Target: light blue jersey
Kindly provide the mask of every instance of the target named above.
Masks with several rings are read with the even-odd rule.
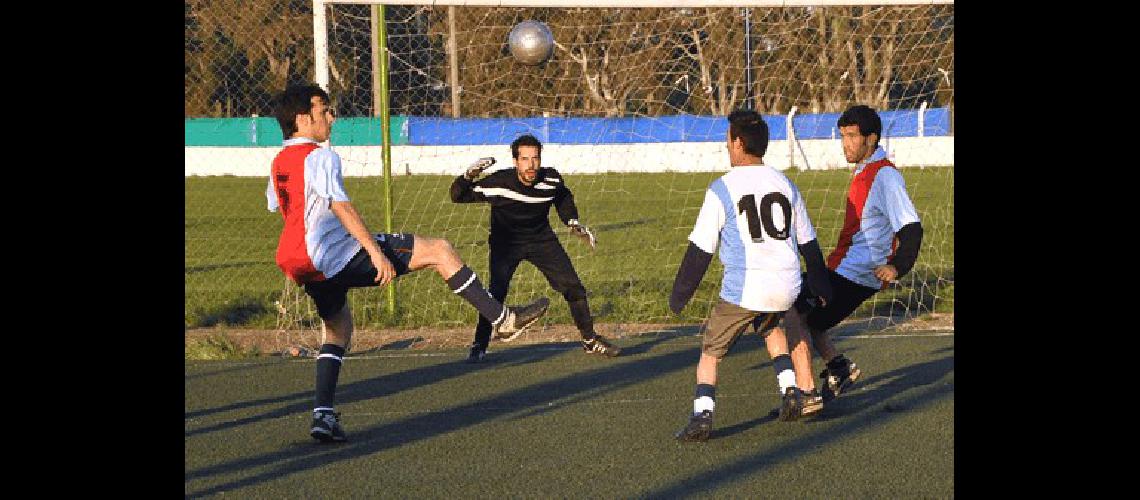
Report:
[[[728,173],[711,183],[689,240],[703,251],[712,254],[720,244],[719,257],[725,268],[720,297],[735,305],[758,312],[783,312],[791,307],[801,288],[801,272],[798,245],[815,239],[815,232],[797,187],[779,171],[763,165],[733,167]]]

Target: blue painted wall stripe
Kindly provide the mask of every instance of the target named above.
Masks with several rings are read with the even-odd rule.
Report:
[[[431,145],[500,145],[509,143],[522,134],[531,133],[545,143],[564,144],[616,144],[670,142],[724,142],[728,126],[727,119],[719,116],[678,115],[659,117],[614,118],[566,118],[562,117],[500,118],[454,118],[392,116],[392,144]],[[185,120],[185,146],[275,146],[281,144],[281,132],[274,118],[202,118]],[[380,125],[377,118],[367,117],[340,117],[333,128],[332,144],[337,145],[380,145]],[[799,139],[826,139],[839,137],[835,125],[840,113],[798,114],[793,118],[793,126]],[[917,137],[917,110],[881,111],[885,137]],[[925,110],[925,136],[949,136],[949,111],[946,107]],[[786,140],[786,115],[767,115],[763,118],[769,127],[770,141]]]

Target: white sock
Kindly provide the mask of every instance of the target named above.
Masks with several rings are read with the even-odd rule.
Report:
[[[788,387],[796,387],[794,370],[783,370],[778,375],[777,380],[778,378],[779,390],[781,395],[785,394]]]
[[[707,396],[702,396],[694,400],[693,407],[693,414],[699,414],[706,410],[710,411],[714,411],[715,403],[714,399]]]

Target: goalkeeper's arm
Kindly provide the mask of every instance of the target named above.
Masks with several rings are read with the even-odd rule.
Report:
[[[485,157],[477,160],[467,167],[466,171],[455,179],[450,189],[450,197],[453,202],[458,203],[466,203],[486,201],[485,196],[473,190],[476,180],[482,172],[496,162],[493,157]]]
[[[679,314],[692,297],[707,270],[712,258],[712,254],[704,251],[691,241],[678,269],[669,301],[669,307],[675,314]]]

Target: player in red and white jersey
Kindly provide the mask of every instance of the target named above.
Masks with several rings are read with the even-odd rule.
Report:
[[[672,311],[679,313],[695,292],[719,244],[719,255],[724,267],[720,299],[711,312],[696,373],[697,383],[693,409],[688,424],[675,435],[681,441],[707,441],[712,426],[718,365],[747,327],[754,324],[763,336],[777,374],[777,384],[784,399],[780,414],[781,420],[794,420],[802,414],[802,394],[797,385],[789,350],[789,341],[779,323],[801,292],[827,301],[831,294],[821,253],[814,230],[798,188],[782,173],[762,163],[768,142],[768,127],[760,115],[753,111],[736,111],[729,115],[727,141],[731,170],[711,183],[689,239],[690,244],[677,273],[669,304]],[[803,286],[800,270],[800,254],[806,260],[809,286]]]
[[[834,348],[829,339],[828,330],[850,315],[861,303],[911,270],[917,258],[923,232],[919,218],[907,191],[902,175],[889,160],[886,151],[878,144],[882,129],[881,119],[873,109],[864,105],[855,105],[846,110],[837,121],[847,162],[857,164],[848,191],[845,218],[836,247],[828,257],[827,264],[834,297],[826,305],[818,306],[807,296],[801,295],[787,316],[789,330],[809,330],[816,350],[828,365],[821,374],[822,392],[812,396],[827,401],[848,389],[862,373],[857,366]],[[798,382],[812,379],[809,350],[806,345],[796,345],[792,351]]]
[[[351,310],[347,303],[348,288],[386,285],[397,277],[424,268],[434,269],[455,293],[474,306],[494,327],[495,336],[503,340],[512,340],[544,314],[550,302],[545,297],[525,306],[505,306],[490,296],[472,270],[465,265],[448,240],[405,233],[375,235],[369,231],[345,192],[340,159],[335,152],[319,145],[329,139],[334,118],[328,94],[316,84],[290,87],[274,98],[274,112],[285,139],[282,150],[273,161],[266,194],[269,211],[281,211],[284,222],[276,253],[276,263],[288,277],[300,285],[314,301],[322,321],[323,339],[316,365],[316,393],[310,435],[321,442],[345,441],[346,437],[333,406],[336,384],[344,354],[349,350],[353,329]]]

